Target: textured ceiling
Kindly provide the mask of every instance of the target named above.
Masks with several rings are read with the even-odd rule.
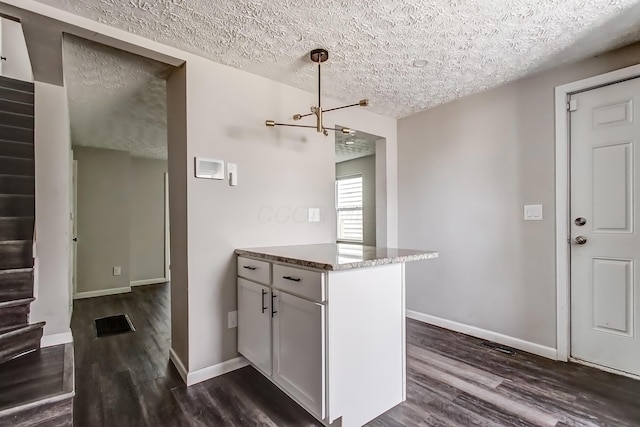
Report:
[[[364,2],[341,0],[300,0],[294,3],[284,0],[38,0],[45,3],[229,65],[310,91],[314,91],[316,71],[307,60],[308,50],[317,47],[329,48],[330,56],[324,75],[324,95],[347,101],[368,98],[372,101],[371,110],[391,117],[402,117],[451,100],[487,89],[536,71],[627,44],[640,38],[637,18],[640,13],[637,0],[376,0]],[[429,61],[424,68],[413,67],[412,62],[418,58]],[[599,31],[598,37],[591,37],[589,43],[579,43],[595,31]]]
[[[86,40],[67,35],[64,39],[64,69],[69,98],[72,144],[76,145],[129,151],[133,156],[163,159],[167,158],[166,113],[166,78],[170,71],[170,66]]]
[[[338,163],[366,156],[375,155],[376,149],[376,142],[383,138],[360,131],[356,131],[354,135],[348,135],[337,132],[335,134],[335,145],[336,163]],[[348,145],[346,145],[347,140],[353,143]]]

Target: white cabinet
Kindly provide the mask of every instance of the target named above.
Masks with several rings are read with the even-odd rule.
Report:
[[[326,271],[301,268],[295,265],[238,257],[238,351],[275,384],[325,425],[348,427],[360,426],[405,400],[405,341],[404,272],[402,263],[337,271]]]
[[[325,375],[324,368],[325,342],[324,325],[325,307],[320,304],[300,298],[284,292],[274,290],[274,313],[272,325],[273,333],[273,380],[285,390],[309,411],[322,420],[325,416]]]
[[[238,351],[263,372],[268,375],[272,373],[271,328],[271,295],[270,288],[238,277]]]

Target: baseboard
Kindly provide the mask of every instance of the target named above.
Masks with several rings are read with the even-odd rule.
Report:
[[[41,345],[40,343],[41,348],[44,348],[73,342],[72,331],[50,335],[46,335],[41,338]]]
[[[131,286],[127,286],[125,287],[106,289],[102,290],[85,292],[81,292],[74,294],[73,298],[74,300],[81,299],[96,297],[126,293],[131,292]]]
[[[199,370],[187,373],[187,379],[186,384],[189,386],[202,382],[244,367],[249,365],[249,363],[244,357],[240,356]]]
[[[491,331],[468,325],[430,315],[411,310],[406,310],[406,317],[415,320],[461,333],[490,341],[547,358],[557,360],[557,351],[556,349],[516,338]]]
[[[169,281],[165,278],[158,278],[154,279],[148,279],[144,280],[132,281],[130,283],[130,287],[149,285],[156,284],[160,284],[168,282]]]
[[[187,380],[188,372],[180,358],[178,356],[173,349],[172,347],[170,350],[170,359],[176,368],[178,372],[182,378],[185,384],[187,384]]]
[[[189,386],[208,380],[244,367],[249,365],[249,363],[245,358],[241,356],[192,372],[188,372],[183,363],[179,357],[171,347],[170,352],[170,358],[186,385]]]

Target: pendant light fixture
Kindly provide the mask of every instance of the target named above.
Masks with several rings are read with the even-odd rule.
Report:
[[[316,118],[316,126],[281,123],[278,123],[272,120],[267,120],[265,123],[267,127],[283,126],[292,127],[309,128],[316,129],[318,133],[323,133],[326,137],[329,130],[340,132],[344,134],[353,134],[355,132],[348,128],[326,128],[323,124],[323,114],[329,112],[357,106],[364,107],[369,106],[369,101],[366,99],[361,100],[357,103],[329,109],[323,111],[321,104],[321,64],[328,60],[328,51],[324,49],[315,49],[310,52],[310,57],[311,61],[318,64],[318,105],[311,107],[311,113],[305,114],[295,114],[292,119],[297,121],[303,118],[314,115]]]

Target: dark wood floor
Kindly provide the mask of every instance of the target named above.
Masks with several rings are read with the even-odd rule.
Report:
[[[169,285],[152,285],[135,288],[133,293],[75,301],[72,325],[76,355],[76,391],[74,421],[76,426],[320,426],[315,420],[251,367],[244,368],[186,389],[170,360]],[[371,422],[370,426],[477,426],[640,426],[640,382],[582,366],[552,361],[524,353],[509,355],[481,346],[480,340],[409,320],[407,324],[408,358],[407,401]],[[96,339],[93,319],[127,312],[137,331],[133,333]]]

